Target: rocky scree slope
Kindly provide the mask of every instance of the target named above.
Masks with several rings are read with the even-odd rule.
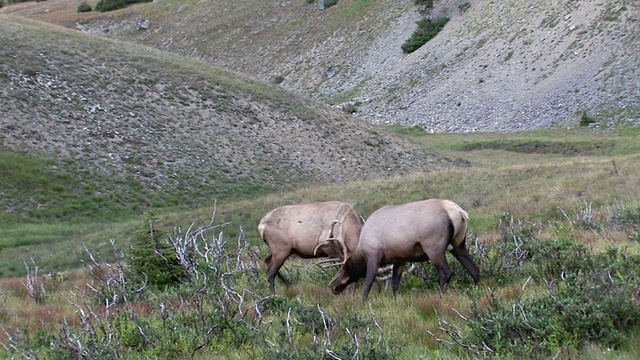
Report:
[[[605,124],[623,122],[640,123],[640,2],[625,0],[540,0],[535,2],[519,0],[436,0],[429,17],[446,16],[451,19],[439,35],[417,51],[408,55],[401,52],[401,45],[409,38],[421,16],[412,0],[342,0],[336,5],[322,11],[314,4],[299,0],[258,2],[246,0],[208,2],[157,0],[152,3],[95,20],[77,22],[77,28],[92,33],[148,45],[249,75],[264,81],[279,80],[282,87],[332,105],[357,109],[357,115],[373,124],[392,123],[421,126],[433,132],[514,131],[546,127],[576,125],[583,115]],[[150,27],[141,31],[137,25],[146,19]]]

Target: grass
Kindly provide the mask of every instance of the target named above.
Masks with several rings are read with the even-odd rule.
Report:
[[[212,356],[241,359],[258,356],[247,348],[267,350],[254,341],[267,337],[271,343],[279,341],[291,352],[290,358],[308,357],[299,351],[315,341],[307,329],[315,322],[323,329],[322,320],[314,315],[319,308],[333,321],[349,325],[350,333],[332,327],[330,338],[334,344],[349,340],[349,335],[357,332],[362,352],[373,342],[379,351],[391,351],[395,358],[408,359],[420,357],[429,359],[444,358],[479,358],[454,344],[441,344],[436,339],[447,339],[447,331],[456,328],[464,332],[477,314],[474,306],[485,312],[492,310],[491,301],[518,302],[526,303],[546,296],[549,290],[539,278],[525,281],[529,273],[519,274],[518,268],[534,270],[544,265],[555,267],[552,257],[537,257],[539,263],[497,269],[508,279],[506,284],[498,285],[492,279],[495,273],[485,272],[485,283],[476,288],[457,262],[450,260],[455,272],[450,288],[441,298],[438,294],[436,276],[427,264],[425,272],[404,276],[398,296],[393,297],[383,283],[372,291],[368,305],[360,302],[360,285],[353,286],[340,296],[333,296],[325,284],[332,276],[302,260],[291,259],[286,263],[284,271],[294,285],[288,289],[277,283],[277,297],[270,296],[272,307],[263,308],[265,323],[257,323],[254,332],[265,325],[268,332],[231,346],[221,333],[210,339],[217,345],[206,346],[197,352],[203,359]],[[52,343],[56,343],[57,327],[66,317],[71,328],[81,327],[81,321],[72,311],[93,308],[90,303],[80,306],[94,287],[99,289],[99,282],[85,271],[67,271],[61,274],[47,275],[40,278],[47,290],[46,302],[36,305],[29,297],[21,279],[4,279],[0,281],[1,295],[5,306],[0,310],[0,321],[11,334],[17,328],[30,333],[39,327],[52,335]],[[159,290],[145,289],[143,297],[120,305],[112,304],[113,310],[122,307],[118,314],[137,313],[136,324],[157,342],[157,337],[172,332],[163,323],[179,327],[197,338],[200,319],[204,324],[212,320],[202,315],[195,293],[184,284],[185,288]],[[566,358],[589,359],[599,355],[617,359],[630,358],[637,353],[637,332],[631,331],[626,333],[619,348],[612,350],[595,343],[588,343],[578,349],[562,346],[557,350]],[[126,332],[123,323],[109,321],[101,311],[90,313],[121,340],[118,345],[122,351],[139,343],[134,333]],[[266,282],[257,281],[265,275],[260,272],[250,272],[248,281],[232,278],[225,286],[243,286],[255,295],[266,291]],[[521,228],[529,228],[528,224],[515,225],[506,237],[493,243],[482,240],[482,244],[492,251],[503,241],[508,245],[511,236],[522,236]],[[534,236],[526,239],[526,249],[540,251],[545,243]],[[205,309],[216,306],[215,295],[211,294],[200,300]],[[159,302],[167,308],[167,314],[160,323]],[[198,321],[184,324],[181,316],[195,316]],[[240,327],[235,330],[234,337],[241,337],[247,329]],[[577,228],[568,223],[565,235],[570,235]],[[476,261],[488,261],[481,253],[475,252]],[[226,263],[236,264],[236,253],[231,249],[231,261]],[[251,309],[249,294],[244,293],[247,309]],[[583,259],[569,260],[573,262],[567,266],[578,266]],[[325,339],[326,333],[322,330],[315,333],[318,338]],[[174,351],[188,350],[175,343]],[[526,307],[521,311],[528,311],[532,317],[535,310]],[[502,256],[508,257],[513,251],[506,249]],[[189,315],[188,309],[196,309],[196,313]],[[136,351],[151,351],[142,346]],[[104,343],[98,342],[95,347],[99,349]],[[7,343],[6,337],[0,337],[0,341]],[[486,272],[491,263],[484,263]],[[631,260],[631,255],[625,255],[625,260]],[[224,312],[216,316],[225,317]],[[560,275],[549,273],[551,277]]]
[[[470,232],[483,236],[496,231],[500,219],[506,212],[530,221],[564,220],[563,213],[579,212],[589,203],[595,212],[612,213],[623,207],[637,209],[640,199],[635,189],[640,188],[640,179],[636,176],[640,171],[640,132],[636,127],[603,131],[551,130],[512,134],[434,134],[418,133],[416,129],[400,130],[415,141],[438,149],[448,156],[467,158],[472,165],[466,168],[414,174],[386,179],[360,181],[277,192],[266,196],[245,195],[247,200],[217,199],[216,220],[231,223],[224,229],[227,239],[236,239],[241,228],[253,244],[260,246],[255,227],[265,212],[280,205],[305,201],[339,199],[352,203],[358,212],[365,217],[379,207],[389,203],[399,203],[433,197],[451,198],[470,212]],[[101,244],[104,248],[113,237],[123,249],[143,216],[131,206],[140,200],[136,197],[106,198],[101,208],[92,215],[65,221],[47,221],[43,223],[14,224],[5,219],[4,231],[0,237],[5,277],[24,274],[23,260],[39,256],[54,246],[77,255],[78,242],[93,247]],[[212,201],[208,207],[185,211],[167,209],[160,212],[161,221],[169,230],[177,226],[187,227],[191,222],[203,222],[210,219],[214,210]],[[67,207],[69,212],[96,197],[72,190],[81,200],[49,191],[56,212]],[[539,143],[554,144],[549,149],[581,149],[567,153],[520,152],[514,144],[524,147]],[[43,261],[42,266],[54,272],[77,262],[62,261],[56,266],[56,261]],[[36,161],[32,171],[26,171],[29,178],[37,179],[42,167]],[[173,194],[179,204],[191,189],[185,188]],[[252,187],[235,184],[237,195]],[[613,144],[604,151],[591,144]],[[105,208],[113,212],[112,217],[104,217]],[[45,176],[49,183],[56,184],[55,178]]]

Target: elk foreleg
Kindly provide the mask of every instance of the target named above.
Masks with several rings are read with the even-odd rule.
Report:
[[[362,295],[363,301],[367,301],[366,300],[373,284],[376,279],[377,273],[382,259],[383,253],[379,253],[374,256],[370,256],[367,260],[367,266],[365,282]]]

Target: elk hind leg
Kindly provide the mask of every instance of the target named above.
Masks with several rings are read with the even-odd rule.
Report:
[[[268,280],[271,291],[275,293],[275,277],[277,276],[285,285],[285,286],[289,287],[289,282],[285,277],[281,275],[279,271],[285,261],[289,256],[289,254],[284,255],[279,255],[273,256],[273,254],[269,254],[265,260],[266,265],[268,266],[267,273]]]
[[[473,261],[469,253],[466,248],[464,241],[458,248],[454,248],[450,251],[454,256],[463,266],[469,274],[473,279],[476,285],[480,282],[480,277],[479,270],[477,266]]]
[[[399,287],[400,282],[404,268],[404,264],[402,263],[395,263],[393,264],[392,275],[392,291],[394,296],[395,296]]]
[[[433,265],[438,271],[439,275],[440,295],[444,294],[448,286],[449,281],[453,273],[453,272],[445,257],[443,252],[442,255],[436,259],[430,261]]]

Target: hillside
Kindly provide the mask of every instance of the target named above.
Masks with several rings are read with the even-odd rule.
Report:
[[[2,163],[2,208],[12,213],[55,206],[49,202],[52,194],[29,194],[28,200],[19,201],[32,186],[34,192],[48,186],[55,192],[91,194],[95,203],[102,197],[122,192],[146,194],[140,202],[166,201],[173,194],[189,194],[188,198],[173,199],[173,204],[213,203],[214,199],[227,196],[242,196],[307,183],[326,183],[438,169],[452,162],[337,110],[323,108],[274,86],[257,82],[205,65],[145,47],[123,43],[21,18],[3,16],[0,22],[0,41],[3,45],[0,57],[0,150],[14,154],[35,155],[52,162],[41,165],[61,182],[58,186],[50,184],[51,180],[15,182],[14,173],[19,170]],[[125,195],[118,195],[123,206],[135,202]]]
[[[73,14],[77,1],[51,0],[42,3],[8,7],[3,10],[57,23],[92,33],[151,46],[249,75],[263,81],[283,80],[279,86],[323,102],[340,106],[354,105],[358,116],[371,123],[396,123],[423,126],[426,130],[440,132],[493,131],[513,131],[576,124],[583,115],[604,125],[619,122],[640,122],[640,52],[640,7],[637,1],[543,0],[533,3],[520,0],[492,1],[437,0],[430,17],[447,16],[452,19],[437,37],[410,55],[403,54],[400,47],[410,36],[420,15],[412,0],[342,0],[328,9],[320,10],[317,4],[301,0],[258,2],[247,0],[209,2],[160,0],[107,14]],[[147,30],[140,30],[137,24],[145,20],[151,24]]]

